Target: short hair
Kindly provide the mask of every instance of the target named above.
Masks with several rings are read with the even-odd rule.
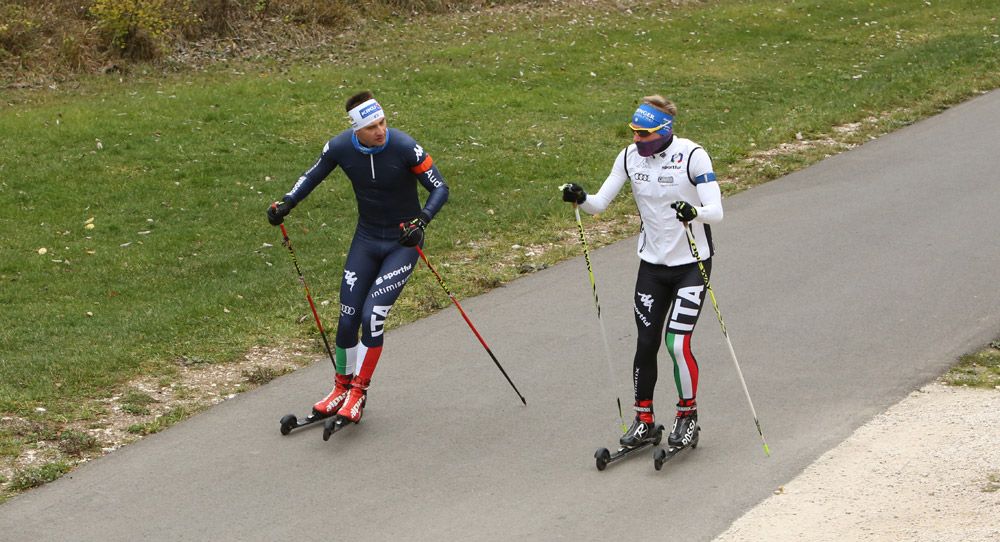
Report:
[[[352,96],[347,100],[346,105],[346,111],[349,112],[358,105],[373,98],[373,94],[369,91],[362,91]]]
[[[674,117],[677,115],[677,107],[672,101],[660,95],[650,95],[642,98],[642,102]]]

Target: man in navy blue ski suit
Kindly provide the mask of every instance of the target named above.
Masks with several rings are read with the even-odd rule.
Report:
[[[267,212],[269,223],[276,225],[339,165],[353,185],[358,209],[358,222],[344,268],[340,292],[341,310],[335,340],[336,371],[333,391],[314,405],[314,411],[323,415],[338,415],[355,422],[361,418],[368,388],[382,349],[385,320],[417,263],[418,253],[413,247],[422,246],[425,228],[448,199],[449,190],[431,157],[410,135],[387,125],[383,109],[368,91],[351,96],[346,105],[352,126],[328,141],[316,163],[302,175],[282,200],[271,205]],[[430,194],[421,207],[417,187],[419,182]]]

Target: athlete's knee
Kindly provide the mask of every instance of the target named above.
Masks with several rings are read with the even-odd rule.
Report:
[[[366,338],[381,340],[381,338],[384,333],[385,324],[391,309],[391,305],[371,305],[370,308],[366,306],[361,324],[362,330],[362,335]]]
[[[338,328],[353,329],[356,333],[361,324],[361,318],[360,309],[355,307],[344,304],[341,304],[341,313],[338,320]]]
[[[641,334],[637,337],[636,346],[636,350],[646,355],[650,355],[654,356],[657,354],[660,344],[659,338],[657,336],[650,334]]]

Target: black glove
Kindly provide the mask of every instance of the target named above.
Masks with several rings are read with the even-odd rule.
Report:
[[[587,195],[582,187],[574,183],[570,183],[561,185],[563,201],[572,203],[581,204],[586,200]]]
[[[408,223],[400,223],[401,230],[400,237],[398,242],[403,246],[412,247],[419,245],[424,240],[424,232],[427,222],[421,217],[416,217]]]
[[[296,204],[289,196],[285,196],[280,202],[275,202],[270,205],[267,210],[267,217],[270,224],[274,226],[277,226],[283,223],[284,217],[289,214]]]
[[[676,201],[669,206],[674,209],[678,220],[686,223],[695,219],[698,214],[697,208],[690,204],[682,200],[680,201]]]

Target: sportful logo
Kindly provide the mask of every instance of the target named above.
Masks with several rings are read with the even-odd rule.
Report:
[[[350,291],[353,291],[353,287],[357,279],[357,276],[355,272],[344,269],[344,280],[348,285]]]
[[[647,309],[647,310],[651,312],[654,301],[653,297],[651,295],[642,293],[638,293],[638,294],[642,303]]]
[[[412,264],[407,264],[403,266],[381,276],[376,279],[375,284],[380,286],[383,282],[412,269]]]
[[[638,319],[643,323],[645,327],[650,327],[651,323],[646,317],[639,309],[638,307],[634,305],[634,311]]]
[[[671,158],[671,162],[676,163],[680,163],[683,161],[684,157],[683,153],[676,153],[678,154],[674,154]]]
[[[419,161],[420,157],[424,155],[424,151],[421,146],[418,143],[414,148],[415,155]]]

